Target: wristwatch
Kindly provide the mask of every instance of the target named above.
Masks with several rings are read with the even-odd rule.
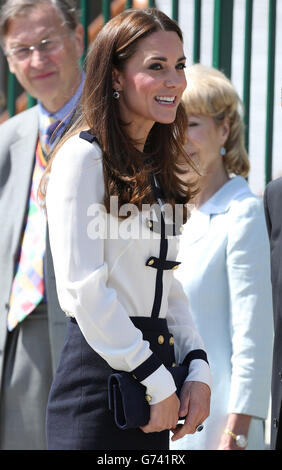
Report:
[[[225,434],[229,435],[235,440],[236,444],[238,447],[243,449],[244,448],[247,446],[248,441],[246,436],[242,434],[239,434],[237,435],[230,430],[231,429],[226,428],[224,431]]]

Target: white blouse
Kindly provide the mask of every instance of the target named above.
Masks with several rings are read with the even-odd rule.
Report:
[[[70,138],[60,149],[54,160],[49,179],[46,201],[50,241],[54,264],[59,302],[62,309],[67,315],[75,317],[80,328],[87,342],[114,369],[128,371],[132,371],[153,356],[149,343],[143,339],[141,331],[135,327],[129,317],[150,316],[155,295],[156,269],[146,265],[146,261],[152,256],[158,257],[160,248],[160,235],[149,230],[146,219],[150,214],[149,210],[140,212],[136,210],[134,215],[128,219],[117,219],[114,215],[106,213],[103,207],[104,195],[104,185],[103,168],[100,147],[95,143],[90,143],[77,135]],[[169,329],[175,340],[176,361],[180,363],[190,351],[204,349],[202,341],[195,328],[188,309],[188,302],[180,283],[173,277],[173,270],[164,270],[163,275],[163,292],[159,317],[167,319]],[[147,376],[141,383],[147,387],[147,393],[152,396],[151,404],[159,402],[171,395],[176,389],[172,376],[165,366],[161,365]],[[191,363],[187,380],[200,381],[211,385],[210,367],[204,360],[195,358]],[[167,259],[172,261],[176,260],[179,237],[169,237]]]

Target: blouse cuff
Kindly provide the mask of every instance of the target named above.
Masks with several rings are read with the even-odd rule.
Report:
[[[212,378],[210,369],[209,365],[205,360],[199,359],[193,359],[190,364],[188,376],[185,381],[196,381],[204,383],[208,385],[211,390],[212,384]]]
[[[141,382],[154,372],[162,365],[162,361],[154,354],[151,354],[144,362],[131,372],[139,382]]]
[[[147,389],[146,391],[147,395],[149,395],[151,399],[149,403],[152,405],[162,401],[167,398],[175,392],[176,392],[176,388],[174,380],[171,374],[163,364],[158,369],[141,382]]]

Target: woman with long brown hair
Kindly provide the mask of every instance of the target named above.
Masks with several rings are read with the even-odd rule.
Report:
[[[169,429],[173,430],[173,440],[198,429],[209,413],[210,371],[202,342],[189,316],[187,300],[180,285],[173,277],[173,269],[179,265],[176,261],[178,225],[176,221],[182,208],[194,192],[194,187],[183,184],[177,162],[179,154],[187,158],[183,149],[186,120],[180,99],[186,85],[182,34],[177,24],[156,9],[125,11],[107,23],[94,41],[88,56],[81,116],[60,143],[51,159],[42,186],[42,194],[46,193],[46,205],[59,301],[62,308],[69,317],[67,336],[50,394],[47,412],[47,437],[49,449],[169,449]],[[120,430],[108,408],[108,378],[114,370],[127,372],[143,385],[149,405],[149,421],[140,427]],[[190,368],[178,399],[174,378],[167,367],[173,366],[184,362]],[[184,424],[178,425],[178,416],[186,417]],[[163,212],[170,208],[169,220]],[[172,229],[167,236],[164,228]]]

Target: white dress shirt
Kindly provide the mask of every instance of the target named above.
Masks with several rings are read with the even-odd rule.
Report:
[[[112,215],[103,213],[104,191],[103,167],[100,147],[95,143],[90,143],[76,135],[70,138],[62,147],[54,159],[48,185],[46,202],[51,246],[60,305],[67,315],[74,316],[84,336],[91,347],[108,362],[111,367],[118,370],[132,371],[149,358],[152,354],[149,343],[143,340],[141,331],[134,326],[129,317],[150,316],[155,292],[156,269],[145,265],[150,256],[158,257],[160,248],[160,236],[150,231],[145,221],[149,213],[138,212],[128,220],[118,220]],[[195,328],[189,312],[187,299],[179,282],[174,278],[172,270],[163,271],[163,293],[159,317],[167,319],[170,332],[174,335],[176,358],[179,364],[191,350],[204,349],[202,341]],[[157,403],[171,395],[176,390],[172,376],[162,364],[141,382],[147,387],[147,393],[152,396],[151,404]],[[203,359],[196,359],[191,362],[188,379],[211,384],[209,365]],[[168,242],[168,260],[176,260],[178,237],[171,237]]]
[[[191,436],[187,435],[181,440],[170,445],[174,449],[216,449],[225,427],[229,413],[240,413],[253,416],[249,433],[249,449],[261,449],[264,445],[263,425],[262,420],[266,418],[269,404],[273,331],[269,247],[263,208],[262,200],[252,194],[245,180],[240,176],[236,176],[223,185],[212,197],[197,210],[193,211],[191,217],[185,226],[180,242],[179,259],[182,263],[175,276],[180,280],[189,299],[190,311],[196,326],[204,342],[208,356],[213,380],[210,415],[206,420],[204,430]]]

